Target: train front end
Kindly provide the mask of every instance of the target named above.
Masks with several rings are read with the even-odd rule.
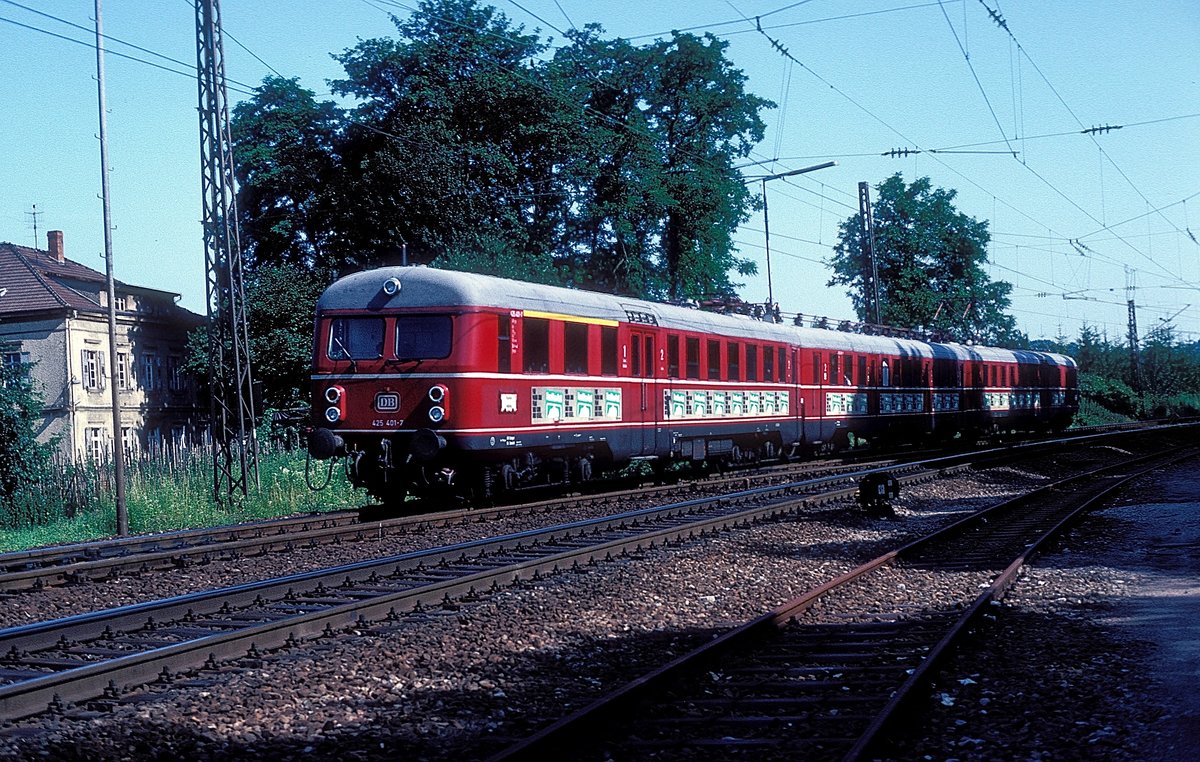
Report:
[[[452,457],[453,439],[446,432],[455,417],[455,376],[460,364],[455,352],[455,323],[461,316],[453,295],[428,288],[416,274],[419,268],[388,268],[350,275],[331,285],[318,301],[315,322],[311,395],[313,419],[308,451],[315,460],[343,458],[348,479],[388,505],[399,505],[410,492],[452,486],[456,475]]]

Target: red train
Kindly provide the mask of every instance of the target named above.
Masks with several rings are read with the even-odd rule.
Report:
[[[1067,428],[1078,408],[1077,370],[1071,357],[1047,353],[916,341],[798,327],[603,294],[420,267],[365,271],[339,280],[325,291],[317,305],[312,383],[314,426],[308,445],[314,459],[345,456],[350,479],[387,503],[432,486],[486,497],[529,486],[586,481],[612,467],[645,458],[658,468],[674,462],[743,462],[845,447],[855,437],[881,443],[949,440],[1003,431],[1040,432]]]

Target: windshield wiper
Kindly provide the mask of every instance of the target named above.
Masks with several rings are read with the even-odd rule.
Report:
[[[340,339],[335,336],[332,339],[336,346],[342,351],[345,358],[349,360],[350,364],[349,371],[352,373],[357,373],[357,368],[356,361],[345,346]]]

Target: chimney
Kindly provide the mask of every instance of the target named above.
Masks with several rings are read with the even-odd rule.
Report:
[[[49,255],[59,263],[64,263],[63,231],[57,230],[51,230],[47,232],[48,250]]]

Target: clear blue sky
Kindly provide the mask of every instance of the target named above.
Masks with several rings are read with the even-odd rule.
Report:
[[[852,316],[842,290],[827,287],[827,259],[840,222],[854,212],[858,181],[877,182],[897,171],[957,190],[959,210],[992,223],[991,276],[1014,283],[1013,313],[1032,338],[1077,334],[1084,320],[1120,339],[1126,332],[1126,286],[1133,284],[1141,332],[1172,316],[1184,339],[1200,339],[1200,243],[1200,177],[1200,4],[1192,0],[985,1],[847,0],[696,0],[652,3],[599,0],[499,0],[493,4],[512,19],[561,42],[564,29],[597,21],[611,34],[646,42],[673,29],[711,32],[730,42],[729,56],[749,77],[747,89],[780,104],[764,115],[769,130],[751,160],[766,162],[747,173],[780,172],[834,159],[839,166],[768,184],[774,292],[784,311]],[[182,62],[177,65],[110,40],[106,62],[115,258],[118,279],[182,294],[182,305],[204,312],[196,86],[191,78],[116,56],[121,52],[184,71],[196,61],[192,1],[104,0],[105,34]],[[68,256],[102,270],[102,232],[94,50],[39,31],[91,42],[91,35],[19,5],[92,29],[93,0],[0,0],[0,240],[33,245],[32,208],[37,205],[40,248],[47,229],[63,229]],[[328,54],[395,31],[387,12],[408,15],[410,3],[384,0],[223,0],[228,77],[252,87],[273,69],[323,94],[340,71]],[[747,280],[741,295],[750,302],[766,300],[761,213],[735,235],[743,253],[759,262],[761,276]],[[794,60],[782,54],[747,20],[756,17]],[[899,159],[879,155],[901,147],[927,151]],[[1086,136],[1081,129],[1120,124],[1123,129]],[[988,8],[1000,10],[1009,32],[989,19]],[[928,153],[928,148],[998,153]]]

